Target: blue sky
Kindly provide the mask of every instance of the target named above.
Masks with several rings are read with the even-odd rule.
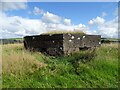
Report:
[[[68,28],[63,25],[63,23],[56,24],[56,22],[49,22],[49,23],[44,20],[50,20],[51,17],[49,17],[50,14],[53,15],[52,19],[56,19],[56,16],[63,19],[63,22],[66,19],[70,19],[67,22],[71,23],[71,26],[69,25],[67,26],[72,27],[73,26],[78,27],[79,25],[80,24],[85,25],[90,30],[86,31],[92,34],[103,34],[103,37],[105,37],[105,33],[108,32],[109,34],[113,33],[112,32],[112,27],[108,27],[108,29],[111,28],[110,33],[109,30],[108,31],[106,27],[109,23],[111,25],[114,21],[114,19],[118,16],[114,14],[116,13],[118,7],[118,3],[116,2],[73,2],[75,3],[71,2],[28,2],[23,4],[26,6],[20,7],[12,8],[4,10],[4,6],[3,8],[3,12],[6,16],[7,17],[13,17],[13,20],[16,15],[17,16],[18,16],[20,20],[20,22],[22,22],[21,20],[25,19],[33,20],[33,24],[35,20],[41,20],[41,22],[46,24],[47,26],[51,24],[54,24],[60,26],[60,25],[66,28]],[[36,15],[33,13],[35,8],[36,6],[38,9],[43,11],[43,13],[39,13]],[[117,37],[115,35],[109,35],[106,37]],[[24,31],[23,29],[24,33],[24,34],[23,36],[26,35],[25,32],[27,32],[30,30]],[[43,16],[45,19],[47,16],[47,19],[43,20],[42,21]],[[115,33],[118,32],[114,30],[116,28],[113,28],[113,29]],[[100,30],[104,28],[105,28],[106,32],[104,30]],[[92,20],[91,23],[92,21],[91,25],[89,22],[90,22],[90,20]],[[8,3],[7,3],[7,5],[11,5]],[[30,28],[34,29],[34,27],[29,28],[32,29]],[[10,32],[12,31],[8,30],[6,31],[10,31]],[[12,21],[12,20],[10,21],[11,23]],[[22,27],[25,25],[21,24],[23,25]],[[37,34],[38,32],[38,31],[36,32]],[[12,32],[14,33],[13,30]],[[17,32],[16,30],[15,33]],[[23,31],[18,31],[21,32]],[[31,33],[33,32],[28,32]],[[114,26],[116,26],[115,24]],[[10,27],[12,27],[11,25]],[[8,29],[7,27],[6,29]],[[35,32],[33,33],[35,34]],[[46,17],[45,16],[46,14]],[[9,35],[8,36],[9,38]],[[15,35],[14,36],[15,38]]]
[[[110,20],[114,18],[115,17],[114,14],[116,8],[118,7],[117,2],[73,2],[75,3],[71,2],[29,2],[27,3],[28,7],[28,8],[24,10],[15,10],[7,11],[6,13],[11,16],[15,16],[15,15],[24,17],[25,18],[40,18],[40,16],[36,16],[32,14],[30,15],[29,16],[28,11],[33,11],[33,10],[35,6],[41,8],[39,9],[43,9],[45,11],[50,11],[48,12],[53,13],[62,17],[69,18],[73,21],[73,24],[77,24],[82,23],[87,24],[87,21],[93,18],[94,17],[103,15],[102,14],[102,12],[106,12],[107,13],[107,17],[105,17],[106,20]]]

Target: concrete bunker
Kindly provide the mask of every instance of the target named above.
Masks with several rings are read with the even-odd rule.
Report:
[[[68,34],[44,34],[32,36],[25,36],[24,39],[24,47],[29,50],[30,50],[34,51],[33,50],[47,53],[48,54],[53,56],[60,55],[67,55],[71,53],[77,52],[81,50],[85,50],[86,49],[100,46],[101,42],[100,43],[101,39],[101,36],[99,35],[84,35],[76,34],[72,34],[66,33]]]

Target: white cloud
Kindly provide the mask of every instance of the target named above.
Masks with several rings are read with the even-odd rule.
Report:
[[[103,36],[101,37],[112,38],[118,38],[118,17],[117,17],[114,19],[109,21],[103,22],[105,23],[101,25],[100,23],[97,27],[97,30],[88,30],[87,33],[90,34],[95,34]]]
[[[43,10],[37,7],[34,7],[33,13],[36,15],[43,14],[45,12]]]
[[[48,23],[60,23],[61,21],[61,17],[57,15],[47,12],[43,14],[42,21]]]
[[[55,31],[82,31],[84,32],[89,29],[84,25],[83,24],[77,25],[67,25],[60,23],[62,24],[47,24],[47,30],[50,31],[54,30]],[[83,26],[80,26],[81,25]],[[85,27],[84,28],[84,26],[85,26]]]
[[[14,36],[21,36],[30,35],[34,35],[42,33],[46,31],[46,24],[41,21],[42,20],[33,19],[21,18],[23,17],[16,16],[10,17],[1,15],[3,16],[1,17],[0,18],[0,25],[2,25],[2,30],[1,31],[2,33],[0,34],[4,33],[5,30],[5,33],[9,35],[9,37],[11,33],[11,37],[14,33]],[[3,35],[2,34],[3,38],[7,38]]]
[[[1,13],[0,11],[0,25],[2,25],[2,28],[0,32],[1,32],[0,35],[1,36],[4,38],[15,37],[19,37],[29,35],[39,35],[39,34],[47,32],[53,30],[59,31],[61,30],[66,31],[64,30],[69,31],[73,31],[75,29],[80,30],[84,30],[88,28],[86,26],[82,24],[76,25],[67,25],[63,23],[65,22],[61,22],[65,20],[66,19],[62,19],[62,21],[60,22],[59,20],[59,23],[55,23],[58,21],[50,21],[50,23],[47,22],[47,23],[39,19],[33,19],[23,18],[19,16],[11,16],[11,17],[6,15],[5,13]],[[53,15],[54,17],[54,14],[50,14]],[[59,18],[61,18],[60,16]]]
[[[71,20],[69,19],[64,19],[64,24],[67,25],[71,25]]]
[[[51,30],[61,31],[59,30],[64,31],[66,30],[67,32],[68,30],[71,31],[73,30],[73,26],[67,26],[61,23],[59,24],[52,24],[49,26],[48,24],[48,29],[51,28]]]
[[[78,30],[85,31],[89,29],[88,27],[87,27],[83,24],[78,24],[80,25],[75,25],[74,28],[74,30]]]
[[[101,26],[98,26],[98,33],[102,35],[104,37],[117,38],[118,38],[118,18],[116,17],[115,19],[105,22],[105,24]]]
[[[97,25],[97,29],[95,30],[91,30],[90,27],[88,27],[81,23],[77,25],[71,24],[71,19],[63,18],[59,16],[49,12],[46,12],[41,15],[43,15],[42,18],[38,19],[33,19],[25,18],[18,16],[8,16],[4,13],[0,12],[0,27],[2,27],[2,29],[0,31],[1,32],[0,35],[1,36],[4,38],[11,37],[19,37],[29,35],[39,35],[39,34],[47,32],[52,30],[59,31],[75,31],[73,30],[79,31],[83,31],[87,33],[88,34],[98,34],[103,36],[101,37],[113,37],[117,38],[118,34],[118,18],[109,21],[105,21],[105,19],[100,17],[93,18],[93,19],[89,21],[89,24],[92,25],[96,24]]]
[[[105,20],[102,18],[98,16],[95,18],[94,18],[87,23],[90,25],[94,25],[95,24],[99,25],[104,24]]]
[[[4,11],[11,10],[25,9],[27,8],[27,6],[26,2],[0,2],[0,7],[1,5],[0,10]]]

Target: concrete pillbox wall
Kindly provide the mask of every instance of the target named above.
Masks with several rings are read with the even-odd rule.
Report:
[[[34,50],[42,52],[45,52],[50,55],[55,55],[53,56],[58,55],[65,54],[65,55],[75,52],[79,51],[81,47],[82,48],[88,47],[90,48],[100,46],[100,44],[101,36],[99,35],[88,35],[72,34],[46,34],[44,35],[28,36],[24,37],[24,45],[26,49],[30,50]]]

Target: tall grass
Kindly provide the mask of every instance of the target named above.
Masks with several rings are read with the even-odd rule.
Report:
[[[22,44],[10,44],[6,45],[3,45],[2,61],[3,62],[2,66],[3,72],[3,74],[24,74],[29,72],[33,73],[34,71],[39,69],[45,66],[45,64],[38,61],[39,60],[34,59],[36,58],[32,55],[33,54],[27,51],[24,51],[23,48]]]
[[[118,45],[116,44],[104,44],[100,47],[95,50],[94,55],[93,52],[83,51],[74,54],[70,56],[60,57],[49,57],[37,52],[29,52],[25,50],[21,44],[9,44],[3,46],[3,54],[2,52],[3,60],[3,65],[2,63],[3,71],[3,87],[6,88],[117,88],[118,86]]]

